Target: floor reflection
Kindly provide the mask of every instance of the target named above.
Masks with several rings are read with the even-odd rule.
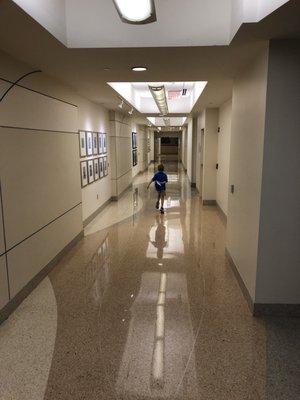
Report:
[[[265,321],[251,316],[224,254],[225,242],[225,227],[214,207],[202,208],[199,196],[193,192],[185,175],[176,163],[168,163],[165,168],[172,178],[169,183],[166,215],[159,215],[155,209],[155,192],[145,190],[153,170],[138,178],[139,185],[128,196],[128,205],[137,211],[132,224],[132,215],[104,229],[97,228],[71,251],[67,259],[51,272],[50,277],[56,297],[58,312],[57,334],[53,359],[44,400],[152,400],[196,400],[203,399],[226,400],[280,400],[298,398],[287,395],[289,388],[296,385],[292,379],[290,385],[277,382],[276,393],[271,387],[276,378],[280,363],[286,363],[284,357],[275,358],[271,355],[281,347],[281,354],[285,354],[288,331],[283,332],[280,341],[275,340],[279,327],[275,324],[265,326]],[[266,329],[274,329],[274,335],[266,335]],[[104,219],[105,227],[109,219],[107,212]],[[101,227],[101,217],[96,224]]]
[[[197,379],[194,356],[190,354],[195,340],[191,320],[186,278],[185,274],[166,272],[143,272],[139,293],[130,309],[131,315],[126,343],[117,379],[116,390],[120,398],[133,399],[160,399],[173,398],[198,399]],[[182,384],[182,378],[185,374],[187,364],[189,368],[189,373]]]

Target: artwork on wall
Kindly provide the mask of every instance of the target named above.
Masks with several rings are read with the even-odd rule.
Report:
[[[151,147],[150,138],[148,135],[147,142],[147,147],[148,153],[151,151]]]
[[[132,151],[132,160],[133,166],[136,166],[138,163],[138,156],[137,149],[136,149]]]
[[[93,133],[93,154],[96,155],[98,154],[98,134],[94,132]]]
[[[95,181],[99,179],[99,160],[100,159],[97,158],[93,159],[94,165],[94,179]]]
[[[80,163],[81,169],[81,186],[84,187],[88,184],[88,180],[87,165],[87,161],[83,161]]]
[[[98,133],[98,154],[102,154],[103,150],[102,137],[102,133]]]
[[[86,142],[86,132],[84,131],[80,131],[79,134],[79,141],[80,157],[86,157],[87,153]]]
[[[87,161],[88,167],[88,182],[89,184],[93,182],[94,182],[95,178],[94,180],[94,164],[93,159]]]
[[[132,132],[132,149],[136,149],[137,147],[137,134],[136,132]]]
[[[107,154],[107,137],[106,133],[103,133],[102,136],[102,147],[104,155],[106,152]]]
[[[100,178],[103,178],[104,174],[103,161],[103,157],[99,158],[99,172]]]
[[[105,133],[85,131],[79,131],[79,144],[80,158],[85,157],[89,157],[86,161],[81,161],[80,165],[81,177],[81,182],[82,188],[102,178],[108,174],[107,147],[107,134]],[[91,157],[99,154],[104,155],[101,157]]]
[[[108,174],[108,166],[107,157],[103,157],[103,166],[104,176],[107,176]]]
[[[86,138],[87,154],[88,156],[93,155],[93,147],[92,132],[86,132]]]

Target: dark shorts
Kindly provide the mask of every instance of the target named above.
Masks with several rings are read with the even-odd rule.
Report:
[[[157,193],[160,195],[165,196],[166,192],[165,190],[160,190],[162,191],[157,190]]]

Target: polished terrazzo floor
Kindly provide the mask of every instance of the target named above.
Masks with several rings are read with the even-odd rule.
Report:
[[[155,195],[153,188],[147,192],[146,187],[153,170],[137,177],[133,189],[120,200],[98,216],[85,230],[85,238],[72,249],[41,284],[25,301],[9,320],[0,327],[0,400],[101,400],[163,400],[300,400],[300,319],[268,318],[252,318],[225,256],[225,227],[215,207],[202,207],[199,196],[191,190],[185,175],[176,162],[167,164],[169,179],[165,215],[160,214],[154,209]]]

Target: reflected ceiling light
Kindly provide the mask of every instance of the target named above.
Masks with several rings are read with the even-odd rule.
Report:
[[[156,14],[154,0],[113,0],[115,6],[122,21],[126,23],[133,24],[146,24],[151,23],[156,21]]]
[[[117,106],[122,109],[124,104],[124,100],[122,99],[120,104]]]
[[[133,71],[138,72],[142,72],[147,70],[147,67],[143,66],[135,66],[131,68]]]
[[[160,112],[163,116],[167,115],[169,111],[168,110],[167,98],[166,97],[165,88],[162,84],[162,86],[150,86],[149,84],[149,89],[153,97]]]

